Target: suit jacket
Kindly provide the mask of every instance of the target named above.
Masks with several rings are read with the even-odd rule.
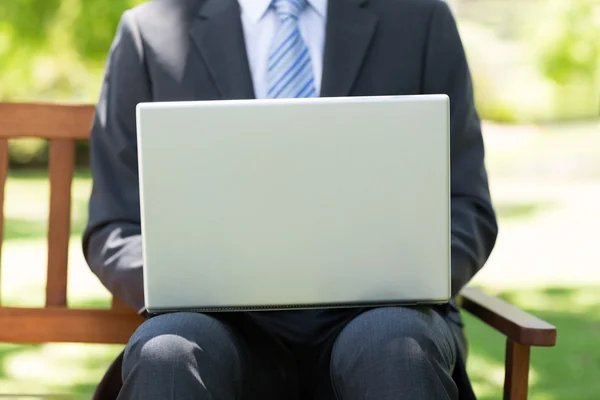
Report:
[[[90,138],[93,187],[89,205],[89,219],[83,238],[83,250],[91,269],[111,292],[137,310],[143,310],[142,266],[135,110],[137,103],[155,101],[233,99],[252,99],[254,95],[237,0],[155,0],[124,13],[108,57],[106,72]],[[491,204],[484,162],[484,150],[479,119],[475,108],[471,78],[465,54],[454,18],[447,4],[441,0],[329,0],[321,93],[321,97],[433,94],[446,94],[450,97],[451,119],[451,166],[452,294],[457,294],[484,264],[494,245],[497,233],[496,218]],[[446,312],[449,319],[460,325],[459,315],[452,301]],[[465,368],[457,379],[466,381]]]

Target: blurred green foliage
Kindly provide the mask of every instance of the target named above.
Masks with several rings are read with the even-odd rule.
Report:
[[[35,47],[40,46],[44,41],[47,33],[50,28],[60,6],[60,0],[45,0],[41,1],[37,0],[13,0],[0,3],[0,25],[10,38],[18,38],[18,42],[15,40],[9,42],[14,48]]]
[[[555,116],[559,119],[573,117],[584,117],[591,112],[597,115],[600,103],[600,0],[546,0],[544,17],[540,22],[537,30],[536,45],[538,49],[538,66],[542,74],[556,84],[554,92],[554,106]]]
[[[482,118],[499,122],[515,123],[578,118],[596,116],[600,108],[600,0],[452,0],[451,4],[456,11],[472,66],[478,107]],[[94,102],[98,95],[106,56],[122,12],[146,0],[0,0],[0,101],[19,101],[26,100]],[[11,143],[12,162],[18,164],[44,162],[45,147],[43,143],[33,141],[21,144]]]
[[[469,56],[474,78],[478,108],[483,118],[499,122],[524,123],[548,122],[597,117],[600,110],[600,0],[452,0],[457,12],[462,35]]]
[[[598,77],[598,69],[600,65],[600,0],[578,0],[574,1],[554,0],[548,0],[549,11],[541,24],[541,57],[539,58],[541,70],[546,76],[559,84],[564,85],[575,79],[580,79],[593,83]]]
[[[143,2],[143,0],[122,0],[100,1],[70,0],[0,0],[0,100],[54,100],[93,101],[97,96],[105,58],[117,26],[120,16],[124,10]]]

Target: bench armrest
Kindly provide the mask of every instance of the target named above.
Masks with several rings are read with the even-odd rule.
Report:
[[[488,295],[478,288],[467,287],[463,289],[458,300],[460,306],[467,311],[482,321],[503,334],[512,341],[521,345],[528,346],[554,346],[556,343],[557,332],[556,327],[508,303],[502,300]]]

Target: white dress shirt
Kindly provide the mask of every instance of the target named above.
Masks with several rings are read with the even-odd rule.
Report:
[[[267,63],[272,42],[280,21],[274,9],[270,7],[272,0],[238,0],[241,8],[241,19],[244,33],[247,55],[256,98],[266,98],[268,89],[267,84]],[[320,94],[323,64],[323,57],[325,41],[326,14],[328,0],[308,0],[308,5],[299,16],[299,27],[301,35],[310,53],[316,92]]]

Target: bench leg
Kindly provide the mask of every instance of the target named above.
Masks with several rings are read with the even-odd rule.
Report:
[[[504,392],[504,400],[526,400],[528,396],[528,386],[530,359],[530,346],[525,346],[512,341],[508,338],[506,345],[505,371]]]

